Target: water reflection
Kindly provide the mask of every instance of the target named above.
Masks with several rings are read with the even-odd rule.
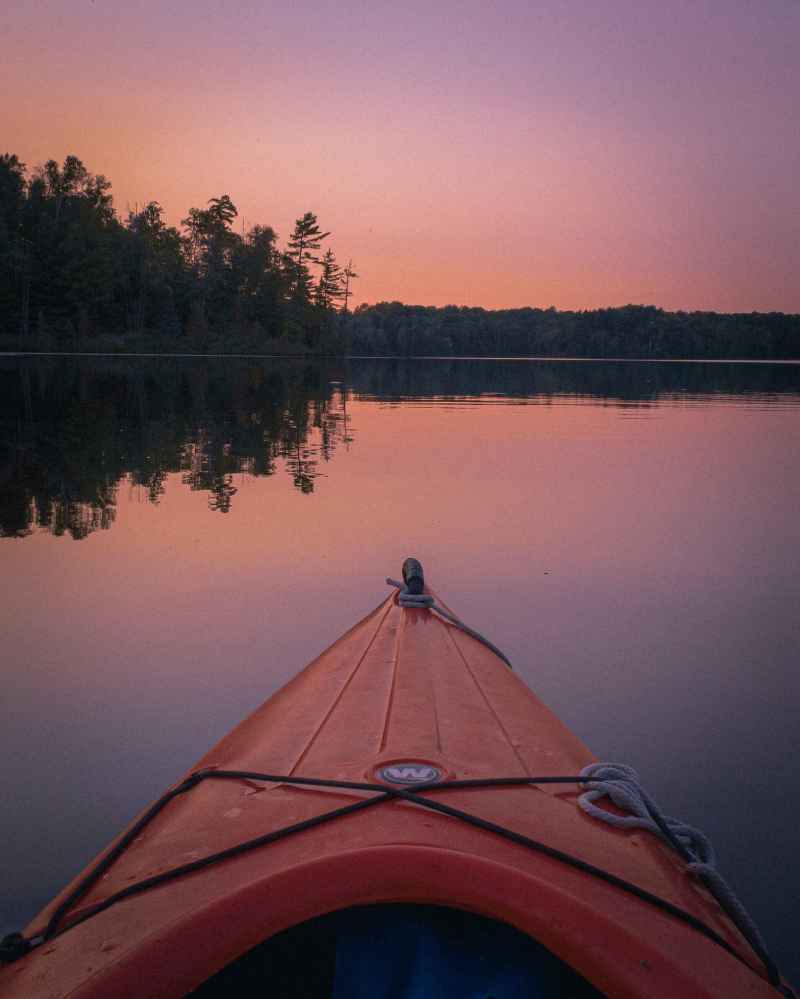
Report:
[[[792,795],[798,687],[800,504],[800,366],[429,360],[313,364],[289,360],[71,358],[0,358],[0,519],[4,532],[25,540],[0,539],[0,561],[7,580],[1,614],[8,707],[0,731],[5,770],[4,889],[0,903],[0,934],[17,929],[140,810],[220,737],[383,598],[385,580],[411,551],[421,557],[442,598],[507,652],[519,674],[600,757],[631,762],[664,807],[706,830],[720,848],[721,866],[755,916],[782,966],[800,981],[796,939],[796,796]],[[64,544],[50,532],[89,538],[85,545]]]
[[[349,437],[344,389],[326,365],[163,359],[154,360],[49,358],[4,360],[0,368],[0,535],[22,538],[37,528],[79,539],[115,523],[117,489],[122,479],[142,488],[152,503],[159,503],[168,473],[180,472],[182,482],[192,490],[206,492],[211,511],[229,513],[237,490],[235,475],[271,476],[281,463],[299,491],[311,494],[322,463],[331,459],[337,447]]]
[[[797,392],[800,387],[800,366],[793,364],[762,364],[698,362],[661,362],[533,361],[525,359],[443,359],[426,359],[423,363],[399,359],[355,360],[348,366],[352,389],[360,398],[402,402],[433,400],[499,401],[504,400],[541,402],[568,397],[610,401],[616,404],[652,404],[675,396],[694,397],[707,402],[722,396],[762,398]]]
[[[554,399],[605,400],[632,413],[670,398],[699,403],[728,395],[771,403],[783,394],[797,392],[799,368],[789,365],[606,363],[432,359],[422,363],[388,359],[322,363],[273,359],[60,357],[0,359],[0,537],[22,538],[40,529],[78,539],[114,525],[118,487],[123,480],[142,489],[152,504],[160,502],[169,473],[180,473],[184,486],[207,493],[209,510],[225,514],[234,507],[238,477],[273,476],[282,468],[302,494],[311,494],[323,465],[332,459],[338,447],[355,439],[347,416],[347,396],[389,403],[455,402],[473,407],[483,402],[546,403]]]

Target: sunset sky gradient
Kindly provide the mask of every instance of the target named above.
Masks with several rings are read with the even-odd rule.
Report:
[[[409,303],[590,308],[636,302],[668,308],[800,312],[800,2],[796,0],[519,0],[280,2],[17,0],[0,11],[0,151],[15,152],[29,167],[73,152],[112,181],[117,209],[159,199],[173,223],[214,196],[229,192],[246,224],[270,223],[284,242],[296,216],[315,211],[341,260],[355,259],[356,301],[401,300]]]

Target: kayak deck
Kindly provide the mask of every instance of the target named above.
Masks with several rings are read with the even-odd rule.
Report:
[[[268,937],[329,912],[374,903],[420,903],[459,908],[505,922],[534,938],[600,989],[616,996],[774,996],[747,945],[704,887],[686,875],[683,862],[651,834],[611,829],[587,817],[577,806],[575,785],[547,785],[427,790],[426,794],[631,882],[697,918],[723,939],[740,960],[690,927],[608,883],[490,832],[397,798],[305,830],[122,900],[46,942],[29,956],[0,972],[0,988],[10,996],[181,996]],[[393,786],[392,780],[435,772],[440,780],[571,775],[595,760],[591,753],[494,653],[432,612],[401,607],[394,593],[213,748],[189,771],[247,771]],[[276,830],[358,802],[370,793],[359,789],[311,787],[245,778],[203,781],[170,801],[63,917],[62,930],[131,885]],[[26,929],[27,936],[39,935],[82,877],[78,876]],[[142,979],[142,967],[159,968],[159,981],[151,986]]]

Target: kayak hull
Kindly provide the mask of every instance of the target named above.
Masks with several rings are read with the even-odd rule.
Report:
[[[605,994],[622,997],[775,997],[747,946],[703,886],[687,876],[682,862],[649,833],[621,831],[589,818],[577,806],[575,785],[555,785],[427,790],[424,794],[576,857],[663,898],[707,924],[737,953],[738,958],[685,923],[607,882],[489,831],[401,800],[387,800],[155,887],[70,927],[83,912],[131,884],[283,826],[309,819],[375,793],[356,789],[307,787],[242,780],[207,780],[171,801],[65,916],[61,933],[0,972],[0,994],[17,997],[182,996],[266,938],[314,917],[357,905],[405,902],[451,906],[506,922],[539,941]],[[191,769],[247,770],[281,775],[381,783],[386,766],[434,767],[443,779],[570,775],[595,759],[590,752],[489,649],[428,611],[401,608],[393,595],[240,725]],[[29,937],[41,932],[80,876],[27,927]]]

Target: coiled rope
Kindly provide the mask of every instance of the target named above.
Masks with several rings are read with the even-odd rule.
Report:
[[[734,923],[753,949],[768,967],[771,963],[764,941],[755,923],[734,891],[716,868],[716,854],[710,840],[703,832],[680,820],[666,815],[642,786],[636,769],[623,764],[602,762],[589,765],[581,770],[580,774],[587,789],[578,799],[579,806],[587,815],[620,829],[645,829],[664,839],[686,862],[688,872],[701,880]],[[594,803],[607,796],[618,808],[630,814],[617,815]]]

